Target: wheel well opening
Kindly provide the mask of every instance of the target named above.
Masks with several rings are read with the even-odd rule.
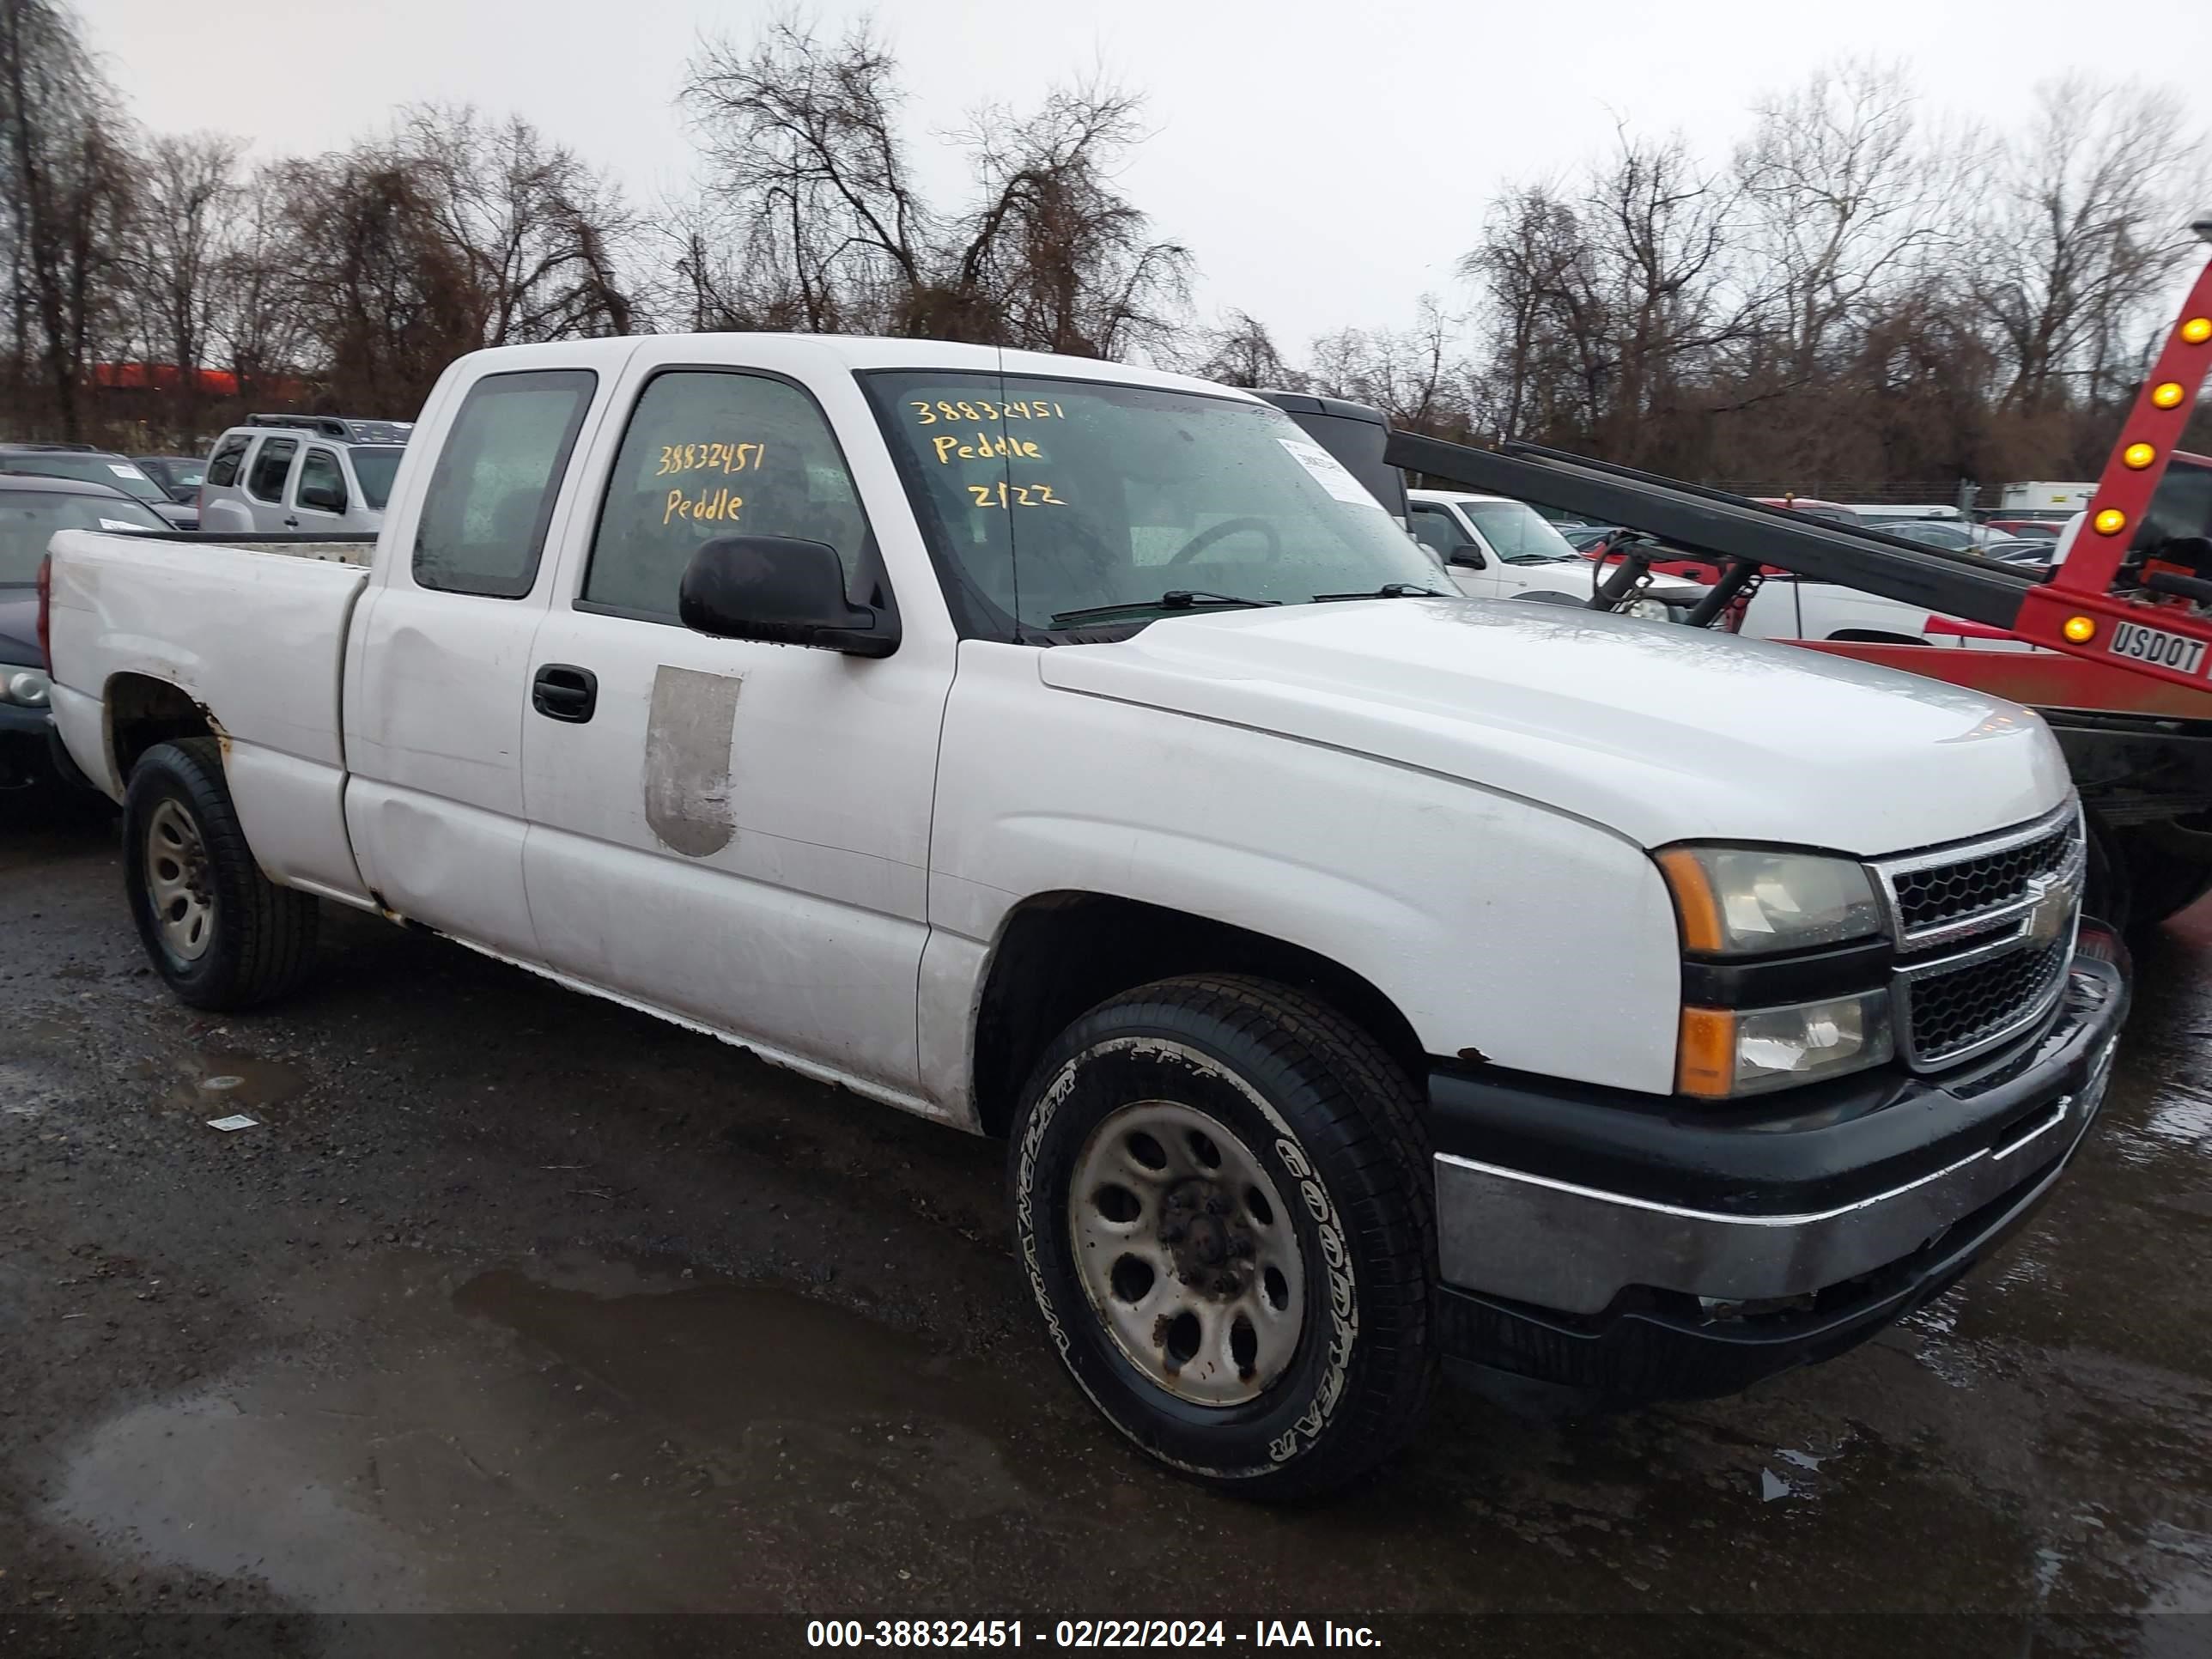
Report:
[[[1023,1086],[1047,1044],[1080,1013],[1119,993],[1165,977],[1205,972],[1237,973],[1273,980],[1320,997],[1364,1026],[1418,1079],[1425,1063],[1421,1044],[1402,1012],[1368,980],[1316,952],[1249,930],[1133,900],[1085,892],[1062,892],[1030,898],[1009,918],[994,951],[976,1016],[974,1060],[975,1103],[981,1128],[996,1137],[1009,1133]]]
[[[220,734],[206,709],[175,684],[143,675],[127,674],[116,677],[107,686],[104,700],[109,746],[118,781],[126,784],[139,758],[155,744],[185,738]]]

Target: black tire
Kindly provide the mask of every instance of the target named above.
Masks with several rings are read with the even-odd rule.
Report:
[[[1083,1015],[1054,1042],[1030,1077],[1009,1150],[1017,1249],[1048,1332],[1075,1382],[1114,1426],[1155,1459],[1207,1483],[1271,1500],[1306,1497],[1354,1480],[1389,1456],[1415,1431],[1437,1374],[1431,1301],[1436,1253],[1432,1177],[1415,1085],[1373,1037],[1324,1003],[1277,983],[1226,975],[1164,980],[1117,996]],[[1075,1170],[1100,1124],[1135,1102],[1202,1113],[1243,1144],[1236,1149],[1279,1188],[1295,1240],[1304,1289],[1295,1349],[1255,1397],[1230,1405],[1192,1404],[1142,1370],[1109,1327],[1078,1270],[1071,1213]],[[1198,1282],[1177,1267],[1170,1287]]]
[[[2131,827],[2112,833],[2112,855],[2126,866],[2130,900],[2127,926],[2137,930],[2154,927],[2188,908],[2212,890],[2212,865],[2199,848],[2208,838],[2203,834],[2154,824]]]
[[[2132,872],[2121,850],[2116,834],[2094,809],[2086,813],[2086,864],[2082,908],[2085,914],[2100,921],[2117,932],[2129,933],[2135,921]]]
[[[160,744],[142,757],[132,771],[124,802],[124,873],[132,915],[150,962],[182,1001],[216,1012],[240,1010],[279,997],[297,984],[312,964],[319,921],[319,906],[311,896],[276,886],[261,873],[226,787],[219,744],[210,737]],[[208,902],[204,936],[191,957],[173,947],[155,902],[151,842],[166,806],[182,813],[199,839],[187,876]]]

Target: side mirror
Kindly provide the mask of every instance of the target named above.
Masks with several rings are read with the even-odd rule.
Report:
[[[1449,563],[1478,569],[1486,568],[1486,561],[1480,549],[1474,543],[1464,543],[1452,550],[1447,556]]]
[[[318,484],[302,486],[297,494],[297,504],[301,507],[337,514],[344,513],[347,504],[343,489]]]
[[[697,550],[680,581],[678,617],[685,627],[711,636],[814,647],[868,658],[888,657],[899,647],[896,620],[847,599],[842,562],[835,548],[818,542],[773,536],[742,536],[710,540]]]

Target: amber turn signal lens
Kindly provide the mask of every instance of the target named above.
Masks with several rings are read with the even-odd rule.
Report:
[[[1702,863],[1686,848],[1672,848],[1656,855],[1675,902],[1686,950],[1694,952],[1718,952],[1725,949],[1726,939],[1718,902]]]
[[[2106,508],[2097,514],[2094,521],[2094,527],[2099,533],[2106,536],[2115,535],[2126,527],[2128,520],[2124,513],[2116,508]]]
[[[2191,344],[2200,344],[2212,339],[2212,318],[2198,317],[2190,319],[2182,325],[2179,333],[2183,341]]]
[[[2145,441],[2129,445],[2123,453],[2123,463],[2131,470],[2143,470],[2150,466],[2157,458],[2157,453],[2154,446]]]
[[[2155,386],[2151,394],[2151,402],[2160,410],[2172,410],[2179,406],[2185,396],[2185,389],[2179,382],[2168,381]]]
[[[2067,619],[2063,625],[2062,632],[2066,639],[2075,643],[2085,643],[2094,637],[2098,626],[2094,619],[2087,616],[2076,615]]]
[[[1679,1049],[1677,1087],[1682,1094],[1705,1098],[1723,1098],[1731,1094],[1735,1079],[1735,1014],[1732,1011],[1686,1006],[1682,1010]]]

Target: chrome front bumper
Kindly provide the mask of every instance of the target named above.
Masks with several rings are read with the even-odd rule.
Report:
[[[2036,1062],[2004,1082],[2007,1106],[1984,1144],[1950,1154],[1935,1168],[1835,1204],[1723,1209],[1674,1202],[1486,1161],[1464,1151],[1440,1152],[1434,1159],[1442,1276],[1447,1285],[1571,1315],[1599,1315],[1636,1285],[1729,1304],[1806,1297],[1911,1258],[1962,1221],[2014,1194],[2023,1207],[2039,1197],[2094,1118],[2106,1089],[2126,998],[2124,981],[2106,964],[2076,960],[2059,1021],[2036,1042]],[[1908,1108],[1940,1128],[1942,1096],[1923,1096]]]

